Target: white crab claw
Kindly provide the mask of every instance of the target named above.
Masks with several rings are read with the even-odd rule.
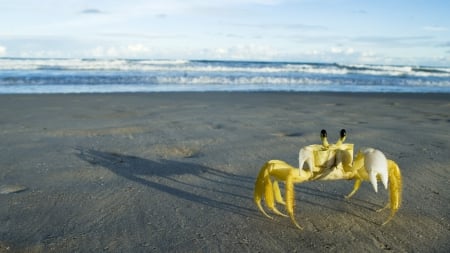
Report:
[[[376,193],[378,191],[377,182],[377,175],[379,175],[384,186],[387,190],[388,182],[388,169],[387,160],[385,156],[381,151],[371,148],[367,148],[362,151],[365,156],[364,159],[364,166],[368,173],[370,181]]]
[[[301,148],[299,152],[299,169],[302,170],[304,166],[305,161],[306,162],[311,173],[312,173],[315,165],[314,164],[314,156],[313,151],[308,148],[309,147],[303,147],[305,148]]]

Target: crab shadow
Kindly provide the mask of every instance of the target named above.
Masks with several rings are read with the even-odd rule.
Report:
[[[78,152],[77,157],[95,166],[100,166],[105,168],[117,175],[128,180],[184,200],[227,211],[246,216],[255,215],[255,210],[240,205],[240,203],[246,203],[250,201],[251,183],[253,179],[247,177],[225,172],[205,166],[193,163],[162,159],[155,161],[135,156],[127,155],[111,152],[89,149],[75,148]],[[185,177],[190,177],[200,183],[189,183],[193,180],[184,180]],[[233,193],[227,189],[239,189],[238,193]],[[250,192],[241,196],[241,192]]]
[[[380,216],[385,217],[375,211],[385,206],[354,196],[350,199],[346,199],[344,194],[334,192],[334,190],[319,190],[317,187],[309,186],[295,187],[298,194],[297,201],[301,203],[309,204],[312,208],[316,207],[316,208],[332,210],[336,213],[346,213],[350,215],[374,224],[378,225],[382,224],[373,219],[380,219]]]

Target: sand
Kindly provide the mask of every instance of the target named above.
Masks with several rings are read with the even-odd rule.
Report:
[[[0,186],[4,190],[0,196],[0,252],[382,252],[450,252],[450,98],[449,94],[247,93],[222,93],[87,94],[81,95],[0,95]],[[330,142],[336,140],[340,129],[347,128],[347,142],[355,144],[355,149],[366,147],[378,148],[401,166],[404,182],[402,206],[394,219],[385,226],[380,226],[390,212],[376,213],[388,200],[388,192],[381,187],[377,195],[367,181],[350,201],[342,198],[352,190],[352,181],[312,182],[296,185],[296,218],[305,229],[301,232],[286,218],[278,216],[271,220],[263,216],[253,204],[254,181],[261,166],[270,159],[281,159],[293,165],[298,165],[298,151],[300,147],[319,142],[319,131],[324,128],[328,130]]]

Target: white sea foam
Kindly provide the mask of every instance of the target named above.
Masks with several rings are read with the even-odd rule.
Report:
[[[153,91],[175,91],[194,90],[199,91],[218,90],[285,90],[308,91],[360,91],[383,92],[443,92],[450,93],[450,68],[441,67],[437,68],[429,67],[401,66],[327,64],[314,63],[213,61],[163,60],[91,59],[20,59],[0,58],[0,93],[49,93],[56,92],[60,93],[85,92],[117,92],[128,91],[132,92]]]
[[[260,73],[287,73],[285,72],[319,74],[340,75],[353,74],[380,75],[403,76],[401,75],[418,76],[450,77],[450,68],[442,68],[403,66],[363,65],[320,64],[293,63],[237,62],[209,61],[167,60],[136,60],[114,59],[22,59],[0,58],[0,70],[33,70],[58,69],[63,70],[122,71],[168,71],[191,72],[237,72]]]

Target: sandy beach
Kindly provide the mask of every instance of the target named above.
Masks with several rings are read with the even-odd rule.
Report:
[[[174,93],[35,95],[0,95],[0,252],[383,252],[450,252],[450,95],[443,94],[269,93]],[[295,166],[298,162],[298,150],[303,146],[320,142],[319,133],[322,128],[328,131],[330,141],[336,141],[340,128],[346,128],[348,135],[347,142],[355,144],[355,148],[372,147],[382,150],[388,158],[396,161],[401,169],[404,181],[402,206],[393,220],[385,226],[380,226],[390,212],[374,212],[386,203],[389,193],[380,186],[378,194],[367,181],[352,199],[346,200],[343,196],[352,190],[353,181],[313,182],[296,185],[296,218],[304,228],[301,232],[286,218],[277,216],[271,220],[262,215],[253,203],[253,187],[259,169],[269,159],[281,159]]]

